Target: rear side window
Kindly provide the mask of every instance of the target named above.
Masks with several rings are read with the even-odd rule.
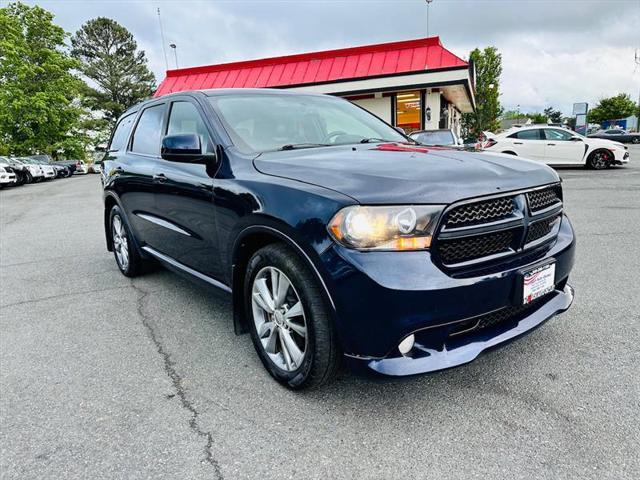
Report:
[[[122,150],[126,148],[126,144],[133,122],[135,118],[135,113],[133,113],[124,117],[123,117],[117,125],[112,138],[111,143],[109,147],[109,151],[117,151]]]
[[[509,136],[509,138],[515,138],[525,140],[541,140],[540,129],[530,129],[526,130],[519,131]]]
[[[160,148],[161,130],[164,111],[164,104],[148,107],[142,112],[134,133],[131,150],[136,153],[159,156],[160,152]]]

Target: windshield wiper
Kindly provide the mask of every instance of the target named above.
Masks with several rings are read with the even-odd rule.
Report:
[[[397,141],[393,140],[386,139],[382,138],[373,137],[369,138],[364,138],[359,142],[362,143],[370,143],[385,142],[389,142],[398,143]]]
[[[300,143],[296,144],[287,144],[282,146],[279,150],[290,150],[306,148],[323,147],[330,146],[330,144],[316,143]]]

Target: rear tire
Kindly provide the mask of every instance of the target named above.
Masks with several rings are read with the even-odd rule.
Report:
[[[341,354],[332,318],[318,282],[314,275],[298,255],[284,244],[271,244],[257,251],[249,261],[245,275],[244,287],[245,309],[254,346],[265,368],[277,381],[291,389],[297,390],[317,387],[329,383],[335,378],[340,364]],[[280,294],[280,285],[285,285]]]
[[[143,260],[138,251],[132,234],[124,218],[125,218],[120,208],[117,205],[112,207],[110,214],[110,219],[109,223],[110,227],[109,231],[113,245],[114,256],[118,267],[122,274],[128,277],[133,277],[137,276],[142,272],[143,264]]]
[[[600,149],[595,151],[590,154],[587,160],[587,167],[596,170],[601,170],[610,167],[613,161],[613,157],[611,153],[605,150]]]
[[[631,141],[634,144],[639,144],[640,142],[640,137],[633,137]]]

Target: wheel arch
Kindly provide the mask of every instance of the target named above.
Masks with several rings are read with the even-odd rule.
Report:
[[[233,245],[231,266],[232,268],[231,279],[234,325],[234,332],[239,335],[248,332],[247,314],[243,297],[245,273],[247,265],[252,255],[261,248],[272,243],[283,243],[290,247],[309,268],[320,284],[323,295],[335,320],[335,305],[327,286],[327,282],[322,273],[321,262],[316,252],[299,239],[292,228],[285,225],[281,225],[277,222],[265,219],[265,223],[257,224],[245,227],[238,235]]]

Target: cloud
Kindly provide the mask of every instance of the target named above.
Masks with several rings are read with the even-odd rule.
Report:
[[[588,0],[434,0],[430,8],[430,32],[441,36],[444,45],[463,58],[475,47],[496,46],[503,56],[502,103],[509,109],[520,103],[522,110],[540,110],[550,105],[569,113],[572,103],[583,100],[593,104],[601,97],[626,92],[637,98],[640,85],[640,72],[634,73],[634,49],[640,47],[640,2],[636,0],[602,1]],[[165,62],[161,46],[156,8],[161,7],[166,43],[177,43],[180,66],[201,65],[420,37],[426,35],[426,9],[424,0],[138,0],[39,0],[38,4],[56,13],[56,21],[71,33],[89,19],[101,15],[113,18],[133,32],[141,48],[146,51],[151,67],[159,80],[164,76]],[[167,49],[169,68],[174,66],[173,53]]]

